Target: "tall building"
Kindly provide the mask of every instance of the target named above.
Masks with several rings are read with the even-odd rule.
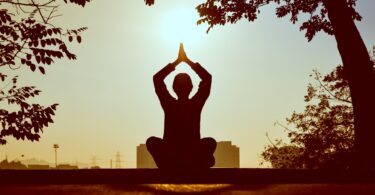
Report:
[[[221,142],[217,142],[217,146],[214,155],[215,159],[215,163],[214,167],[219,168],[239,168],[240,156],[239,151],[239,147],[232,145],[232,141],[219,141]],[[148,151],[146,145],[147,144],[141,144],[137,146],[137,168],[157,168],[157,167],[151,155]]]
[[[232,145],[231,141],[221,141],[217,143],[217,146],[214,155],[215,159],[215,163],[214,167],[221,168],[239,168],[240,166],[240,154],[239,149],[236,145]]]
[[[146,145],[147,144],[141,144],[137,146],[137,168],[157,168],[157,167],[151,155],[148,151]]]

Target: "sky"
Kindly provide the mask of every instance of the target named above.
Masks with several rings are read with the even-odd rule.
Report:
[[[204,107],[201,118],[201,137],[213,137],[218,141],[231,141],[240,148],[240,167],[266,167],[270,165],[260,165],[260,155],[265,146],[270,144],[266,136],[267,131],[271,139],[282,138],[287,141],[286,134],[281,127],[273,125],[277,121],[286,125],[285,118],[290,116],[294,111],[303,112],[307,84],[314,81],[309,75],[315,68],[325,75],[341,62],[334,37],[320,32],[310,43],[304,36],[304,32],[300,32],[298,24],[294,25],[286,18],[279,19],[275,15],[274,6],[267,6],[261,9],[259,19],[251,23],[243,20],[234,25],[216,26],[207,34],[207,25],[195,26],[198,17],[195,7],[204,0],[190,1],[180,0],[176,1],[158,0],[153,7],[146,6],[142,0],[121,1],[123,0],[101,1],[97,0],[89,3],[83,8],[72,5],[64,5],[59,8],[62,16],[54,19],[56,24],[72,29],[85,26],[89,29],[83,33],[81,44],[71,44],[70,48],[78,57],[76,61],[63,60],[57,61],[46,69],[46,76],[32,72],[25,67],[15,71],[1,69],[10,75],[20,75],[19,84],[36,86],[44,92],[32,101],[47,105],[60,103],[53,123],[45,129],[39,142],[19,141],[7,137],[8,144],[0,147],[0,158],[21,159],[35,158],[54,162],[53,144],[59,144],[58,155],[58,162],[81,162],[90,164],[92,157],[96,157],[98,165],[102,167],[108,167],[118,151],[122,154],[122,168],[136,168],[136,146],[142,143],[150,136],[163,137],[163,112],[153,88],[152,77],[157,71],[177,58],[179,43],[183,42],[188,56],[193,62],[198,62],[210,72],[213,77],[211,93]],[[357,9],[363,17],[363,21],[356,24],[369,51],[375,43],[375,14],[372,10],[375,6],[375,0],[358,0]],[[199,79],[186,65],[180,65],[174,73],[167,77],[166,82],[169,89],[174,75],[179,72],[188,72],[193,80],[195,93]]]

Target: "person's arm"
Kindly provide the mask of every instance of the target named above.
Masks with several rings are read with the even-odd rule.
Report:
[[[161,103],[161,104],[163,108],[166,104],[167,103],[174,99],[173,98],[168,91],[166,86],[164,82],[164,80],[170,73],[174,71],[177,64],[177,61],[170,63],[163,68],[159,71],[153,76],[153,80],[156,93]]]
[[[195,72],[199,77],[200,77],[201,81],[199,85],[198,91],[194,97],[192,98],[195,99],[196,99],[204,104],[204,103],[209,96],[211,87],[212,79],[212,77],[210,73],[198,63],[194,63],[188,59],[187,58],[186,62]]]
[[[212,78],[211,74],[198,63],[195,63],[190,60],[187,56],[184,50],[183,44],[181,42],[180,46],[178,60],[186,62],[195,72],[199,76],[201,80],[198,91],[194,96],[192,99],[199,102],[203,105],[208,97],[210,93]]]
[[[210,88],[212,77],[211,79],[211,74],[198,63],[195,63],[190,60],[187,56],[184,50],[183,44],[181,42],[180,46],[178,59],[175,61],[183,61],[187,63],[198,75],[201,79],[202,80],[201,84],[207,84],[209,87]]]
[[[198,63],[195,63],[193,62],[189,59],[187,59],[186,62],[198,75],[202,80],[202,82],[210,82],[211,84],[212,77],[210,73],[203,67]]]

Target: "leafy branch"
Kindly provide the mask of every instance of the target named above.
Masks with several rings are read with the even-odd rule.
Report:
[[[0,68],[9,67],[11,70],[18,69],[24,66],[29,68],[33,73],[37,68],[41,74],[45,74],[45,67],[52,64],[56,59],[67,58],[70,60],[76,59],[76,55],[70,52],[66,43],[71,42],[75,39],[78,43],[82,43],[81,33],[88,29],[85,27],[74,29],[64,29],[56,26],[52,23],[52,19],[62,15],[58,13],[59,3],[73,3],[84,7],[89,0],[49,0],[45,1],[41,0],[0,0],[0,4],[4,4],[14,8],[14,10],[0,9]],[[32,86],[17,87],[18,76],[14,77],[7,82],[7,74],[0,72],[0,83],[8,82],[0,89],[0,103],[8,105],[4,108],[0,108],[0,144],[6,144],[5,138],[9,136],[23,140],[38,141],[44,128],[54,121],[52,118],[55,113],[58,104],[54,104],[48,107],[37,104],[31,104],[27,101],[39,95],[41,91]]]

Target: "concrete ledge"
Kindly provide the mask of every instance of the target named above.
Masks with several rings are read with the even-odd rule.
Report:
[[[344,184],[349,183],[375,183],[375,171],[366,171],[362,172],[350,171],[316,170],[294,170],[272,169],[230,169],[214,168],[204,172],[194,173],[166,173],[156,169],[92,169],[70,170],[0,170],[0,185],[31,185],[72,184],[164,184],[249,184],[305,184],[340,183]]]

